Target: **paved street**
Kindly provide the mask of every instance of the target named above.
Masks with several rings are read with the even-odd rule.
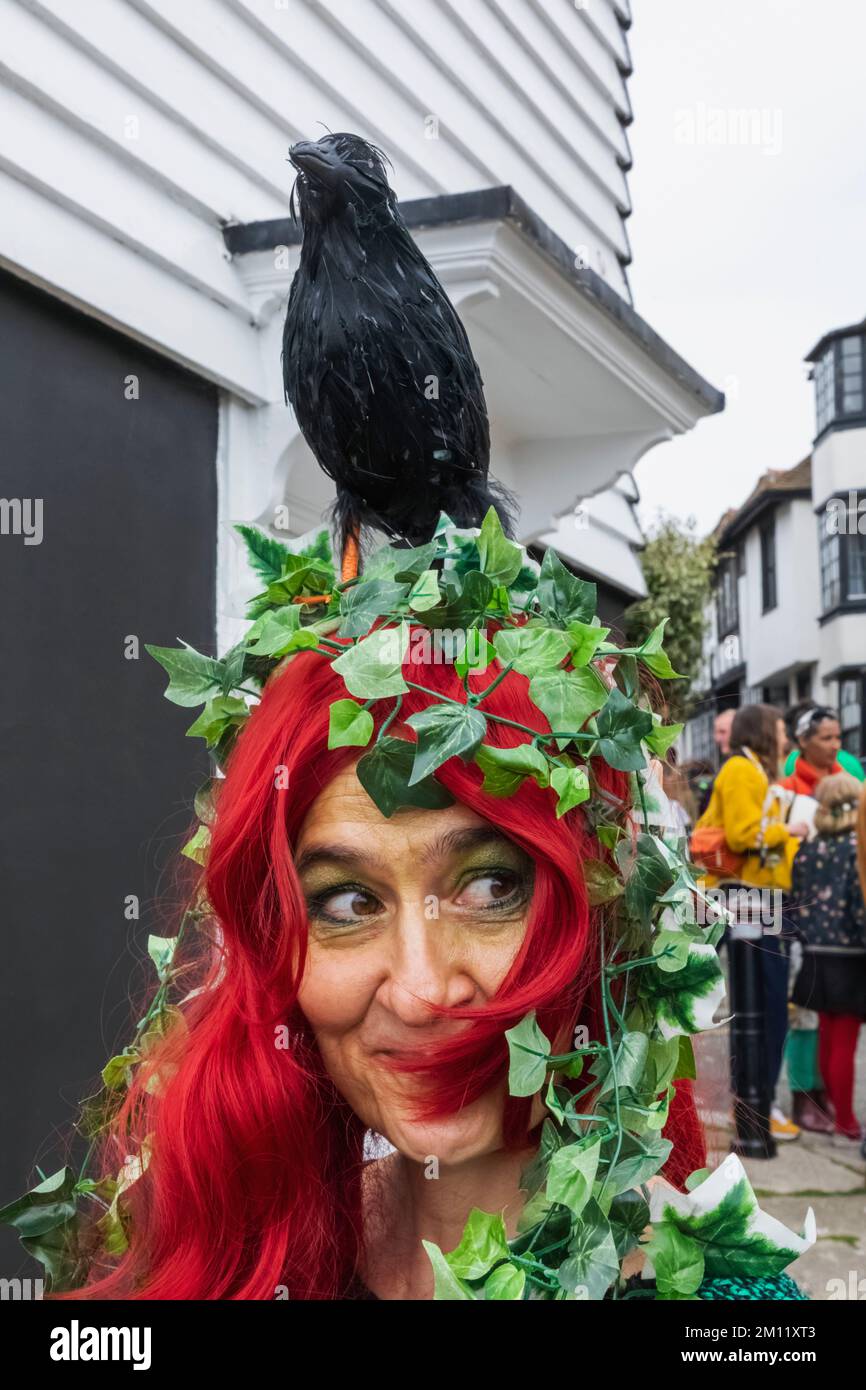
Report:
[[[802,1132],[798,1140],[778,1145],[778,1156],[771,1160],[746,1160],[746,1168],[762,1208],[785,1223],[791,1230],[800,1231],[809,1205],[815,1210],[818,1238],[815,1246],[792,1266],[791,1274],[812,1299],[842,1297],[866,1299],[866,1167],[855,1147],[851,1153],[834,1148],[831,1137]],[[699,1038],[698,1059],[703,1111],[711,1118],[708,1127],[712,1163],[720,1161],[730,1150],[730,1129],[720,1123],[728,1112],[726,1089],[727,1061],[727,1028]],[[861,1122],[866,1120],[866,1027],[861,1032],[857,1058],[856,1111]],[[790,1095],[784,1074],[778,1097],[785,1113],[790,1115]]]

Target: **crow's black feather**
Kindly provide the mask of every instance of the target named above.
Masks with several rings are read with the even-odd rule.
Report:
[[[360,526],[381,528],[391,537],[414,545],[429,539],[442,510],[461,526],[477,525],[492,504],[511,533],[513,498],[488,476],[490,439],[482,379],[463,325],[438,278],[409,233],[388,180],[383,152],[357,135],[338,133],[291,147],[290,158],[299,172],[292,200],[297,198],[303,229],[302,257],[291,287],[283,335],[282,363],[285,395],[320,466],[336,484],[335,518],[344,539]]]

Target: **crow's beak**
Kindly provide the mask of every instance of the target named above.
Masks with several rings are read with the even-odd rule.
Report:
[[[294,167],[300,172],[305,174],[314,181],[326,184],[331,181],[338,167],[337,163],[323,151],[316,142],[298,142],[289,149],[289,157]]]

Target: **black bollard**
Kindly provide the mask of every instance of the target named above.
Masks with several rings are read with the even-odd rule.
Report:
[[[730,1006],[733,1015],[730,1026],[731,1062],[735,1132],[734,1151],[743,1157],[772,1158],[776,1156],[776,1143],[770,1131],[771,1097],[768,1090],[765,1039],[763,1020],[763,995],[758,954],[762,933],[761,926],[739,921],[729,927],[727,937]]]

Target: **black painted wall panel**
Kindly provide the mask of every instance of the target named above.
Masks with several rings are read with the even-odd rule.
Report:
[[[140,999],[147,973],[139,964],[149,931],[170,932],[177,922],[160,915],[153,900],[159,886],[169,911],[177,899],[177,851],[192,821],[192,794],[208,772],[201,742],[184,737],[196,712],[176,708],[162,698],[166,675],[142,649],[145,642],[171,646],[179,636],[206,651],[213,651],[215,610],[217,392],[214,387],[9,274],[0,273],[0,499],[43,499],[42,543],[27,545],[7,509],[7,534],[0,534],[0,1073],[0,1206],[35,1182],[34,1159],[51,1173],[64,1155],[58,1143],[107,1058],[130,1037],[130,990]],[[22,1257],[14,1232],[0,1231],[0,1276],[40,1269]],[[133,893],[142,901],[139,921],[124,920],[124,898]],[[134,634],[141,644],[140,660],[125,660],[124,640]],[[126,399],[125,380],[137,376],[139,399]]]

